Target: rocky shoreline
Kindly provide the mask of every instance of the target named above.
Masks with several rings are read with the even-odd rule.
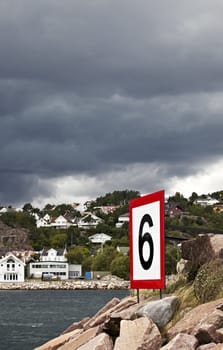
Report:
[[[114,298],[110,301],[92,317],[86,317],[78,322],[73,323],[61,334],[57,337],[34,349],[35,350],[97,350],[101,349],[112,350],[202,350],[223,350],[223,299],[216,300],[208,303],[199,305],[187,311],[184,316],[176,322],[173,322],[174,316],[179,306],[180,301],[178,297],[172,295],[159,300],[144,300],[137,304],[136,297],[128,297],[121,300]]]
[[[101,290],[122,289],[129,289],[130,285],[129,281],[125,281],[114,277],[109,277],[101,280],[78,280],[54,281],[46,281],[32,280],[28,280],[24,282],[14,282],[0,283],[0,290],[80,290],[84,289],[93,290],[97,289]]]

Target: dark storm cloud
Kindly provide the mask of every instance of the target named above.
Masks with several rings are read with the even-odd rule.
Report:
[[[184,1],[180,2],[172,0],[168,5],[163,1],[93,1],[35,1],[2,1],[0,5],[0,125],[0,179],[1,183],[0,202],[30,200],[45,192],[37,179],[81,174],[99,176],[114,169],[120,169],[136,164],[162,164],[168,174],[184,175],[206,160],[220,157],[223,145],[221,134],[223,123],[221,116],[223,109],[221,105],[223,82],[222,22],[220,14],[223,6],[219,1],[197,1],[193,6]]]
[[[222,86],[222,64],[219,35],[222,28],[220,24],[214,25],[212,21],[211,12],[205,3],[196,10],[202,13],[193,12],[196,8],[174,1],[170,1],[170,6],[163,11],[164,2],[160,1],[157,6],[153,1],[137,4],[131,1],[101,1],[93,2],[66,1],[62,3],[58,1],[46,1],[30,6],[30,2],[23,1],[19,3],[14,2],[14,9],[10,3],[2,8],[1,35],[2,77],[25,78],[34,80],[49,81],[64,89],[64,85],[71,85],[76,94],[86,93],[93,94],[103,92],[109,94],[113,91],[120,91],[125,94],[148,96],[152,94],[174,93],[211,88],[212,89]]]

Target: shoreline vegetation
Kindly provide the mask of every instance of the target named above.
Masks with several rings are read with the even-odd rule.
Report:
[[[128,281],[122,280],[116,277],[110,276],[108,278],[104,278],[100,280],[80,280],[80,279],[61,281],[54,281],[28,280],[24,282],[5,282],[7,283],[1,282],[0,285],[0,290],[73,290],[90,289],[94,290],[119,289],[130,289],[130,282]]]

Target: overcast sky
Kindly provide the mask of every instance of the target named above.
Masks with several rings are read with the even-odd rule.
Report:
[[[222,173],[223,169],[223,0],[196,0],[192,2],[175,0],[67,0],[0,0],[0,205],[23,205],[28,202],[40,207],[48,203],[70,203],[94,198],[116,190],[137,190],[144,194],[164,189],[168,196],[178,191],[188,197],[195,191],[200,194],[223,190]]]

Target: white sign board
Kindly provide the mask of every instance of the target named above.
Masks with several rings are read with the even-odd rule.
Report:
[[[164,191],[161,191],[135,199],[130,202],[130,278],[131,288],[139,288],[141,289],[146,288],[159,289],[164,288],[165,277],[164,274]]]

